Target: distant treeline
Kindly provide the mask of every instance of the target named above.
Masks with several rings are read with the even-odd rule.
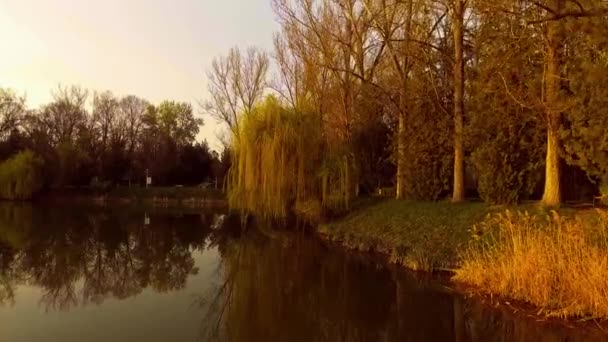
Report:
[[[171,101],[165,101],[156,106],[143,99],[134,96],[116,97],[111,92],[91,93],[81,88],[73,86],[57,89],[52,102],[35,109],[28,108],[25,99],[9,90],[0,89],[0,160],[4,161],[0,166],[0,197],[7,199],[27,199],[36,191],[88,186],[104,189],[116,185],[145,184],[146,173],[151,177],[154,185],[195,185],[205,182],[214,182],[218,177],[221,182],[229,164],[228,151],[220,155],[210,149],[206,142],[196,142],[196,137],[203,122],[195,117],[190,104]]]

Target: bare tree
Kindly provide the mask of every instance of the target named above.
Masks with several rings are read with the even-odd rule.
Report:
[[[88,91],[80,87],[76,86],[62,88],[61,85],[53,95],[54,101],[43,108],[42,114],[43,119],[46,123],[50,132],[50,137],[54,143],[69,142],[74,142],[82,126],[86,125],[87,117],[87,112],[85,108],[86,101],[88,97]]]
[[[18,128],[26,112],[25,99],[22,97],[18,97],[14,92],[0,88],[0,139],[5,139],[14,130]]]
[[[119,109],[119,103],[112,93],[108,91],[100,93],[95,93],[93,100],[93,114],[92,118],[94,127],[99,131],[99,136],[101,140],[101,147],[102,153],[106,153],[110,142],[111,135],[113,135],[115,126],[120,127],[120,126],[117,120]]]
[[[143,120],[150,104],[149,102],[145,100],[132,95],[121,98],[119,105],[121,121],[124,126],[127,152],[131,159],[133,158],[133,154],[136,148],[137,143],[139,140],[139,136],[142,130]]]
[[[238,48],[232,48],[226,56],[221,56],[214,59],[210,69],[207,74],[209,83],[208,88],[210,99],[203,106],[205,111],[213,117],[227,125],[234,135],[238,135],[239,115],[246,115],[252,111],[255,105],[261,98],[266,90],[269,59],[266,53],[256,48],[249,48],[244,56]]]
[[[411,44],[415,41],[419,42],[415,34],[421,31],[417,24],[417,15],[423,7],[422,1],[416,3],[412,0],[401,1],[397,0],[376,2],[368,0],[363,0],[362,4],[373,19],[376,30],[387,48],[390,63],[399,81],[399,100],[396,104],[398,117],[397,136],[397,170],[396,199],[402,199],[406,197],[406,162],[406,131],[408,108],[411,102],[410,89],[410,74],[414,66],[416,59],[414,55],[416,45]]]

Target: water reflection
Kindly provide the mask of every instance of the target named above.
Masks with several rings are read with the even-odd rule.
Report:
[[[31,207],[0,204],[0,320],[3,324],[0,340],[23,341],[43,340],[48,341],[330,341],[601,341],[607,339],[603,331],[593,325],[571,328],[559,323],[543,322],[455,295],[435,280],[387,267],[382,263],[326,247],[305,234],[264,229],[242,229],[240,219],[215,213],[147,212],[121,209]]]
[[[248,231],[247,235],[222,245],[223,280],[206,298],[212,305],[207,317],[204,332],[205,339],[224,341],[602,341],[608,338],[601,329],[587,326],[574,329],[559,323],[538,322],[533,318],[515,315],[510,311],[491,307],[456,295],[434,280],[386,267],[379,263],[328,249],[304,235],[284,234],[276,232],[265,234],[255,231]]]
[[[14,287],[23,284],[41,288],[43,293],[40,303],[47,310],[68,310],[76,306],[92,303],[100,305],[108,298],[123,299],[137,295],[149,287],[160,293],[184,288],[188,277],[198,273],[192,254],[193,250],[205,248],[209,231],[205,214],[178,217],[160,216],[149,220],[149,225],[144,224],[144,217],[131,212],[123,214],[91,210],[69,212],[48,208],[37,208],[35,216],[30,206],[1,205],[0,210],[0,274],[1,280],[0,303],[12,303],[14,298]]]

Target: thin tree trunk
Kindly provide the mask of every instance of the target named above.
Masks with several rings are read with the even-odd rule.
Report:
[[[409,0],[407,4],[408,6],[408,11],[406,25],[404,32],[404,42],[405,46],[404,51],[403,62],[401,66],[397,65],[396,66],[401,69],[401,85],[399,109],[397,140],[397,175],[396,198],[399,199],[405,199],[406,195],[406,185],[407,179],[405,170],[407,162],[406,159],[406,132],[408,80],[410,66],[409,65],[409,43],[412,19],[413,15],[413,0]]]
[[[344,64],[344,104],[345,126],[345,139],[346,145],[350,149],[352,141],[351,132],[351,119],[354,113],[353,90],[354,83],[351,74],[352,74],[351,55],[346,47],[343,52]],[[349,209],[353,193],[352,172],[351,168],[353,164],[350,157],[350,151],[348,151],[344,157],[344,163],[345,171],[344,175],[345,179],[345,185],[344,202],[346,209]],[[352,47],[353,41],[353,30],[351,22],[346,22],[346,39]],[[350,15],[352,16],[353,5],[352,0],[349,0],[349,10],[351,11]]]
[[[454,39],[454,48],[455,52],[454,61],[454,153],[454,176],[452,202],[458,202],[464,201],[464,132],[463,111],[464,113],[464,69],[463,46],[464,6],[464,0],[455,0],[454,4],[452,20],[452,24]]]
[[[398,120],[397,145],[397,175],[396,198],[399,199],[404,199],[406,196],[406,177],[405,172],[406,162],[405,158],[406,142],[406,134],[405,127],[406,123],[405,104],[405,91],[406,90],[402,89],[399,114]]]
[[[349,161],[350,157],[349,159],[348,155],[344,157],[344,202],[346,210],[350,209],[350,205],[352,192],[352,188],[351,169]]]
[[[322,176],[322,203],[324,206],[328,204],[328,174],[326,169]]]
[[[559,104],[561,77],[560,71],[561,67],[561,57],[563,45],[561,33],[562,33],[562,23],[558,20],[547,22],[547,36],[545,60],[546,65],[545,80],[545,103],[547,122],[547,144],[545,184],[542,202],[543,206],[558,206],[561,202],[560,179],[560,169],[559,146],[560,142],[559,133],[559,129],[561,122],[561,113],[558,108]],[[559,14],[564,6],[564,0],[555,0],[555,7]]]

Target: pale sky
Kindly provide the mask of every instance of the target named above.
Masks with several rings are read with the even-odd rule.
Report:
[[[244,48],[253,45],[272,51],[272,34],[279,29],[268,0],[0,0],[0,87],[13,89],[20,94],[26,94],[29,106],[34,108],[52,100],[52,91],[60,85],[79,85],[88,89],[100,91],[109,90],[119,96],[131,94],[139,96],[156,104],[165,99],[190,102],[197,114],[201,112],[197,102],[207,97],[206,72],[215,56],[227,53],[230,47],[237,46]],[[214,137],[219,128],[214,119],[204,116],[205,123],[199,138],[206,138],[214,148],[219,147]]]

